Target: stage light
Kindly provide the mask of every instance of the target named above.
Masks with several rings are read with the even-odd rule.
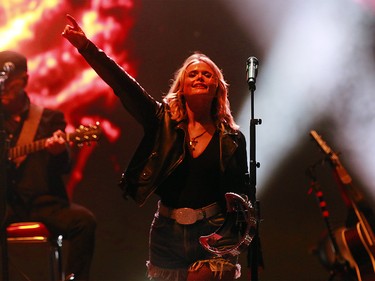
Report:
[[[273,3],[261,1],[221,1],[232,10],[234,15],[254,43],[254,47],[261,47],[265,52],[263,57],[258,57],[260,63],[255,96],[255,117],[263,119],[263,124],[257,128],[257,160],[265,164],[259,171],[260,194],[272,174],[288,157],[299,144],[309,138],[308,132],[316,126],[323,127],[327,119],[334,125],[326,132],[334,141],[334,146],[342,152],[342,158],[348,169],[360,177],[375,199],[375,174],[373,173],[375,148],[375,134],[373,129],[375,125],[375,103],[373,98],[374,80],[373,28],[374,16],[372,11],[353,1],[337,1],[285,1]],[[246,101],[239,115],[239,123],[247,135],[249,116],[250,100]]]

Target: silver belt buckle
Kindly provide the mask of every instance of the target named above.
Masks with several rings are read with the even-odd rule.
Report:
[[[194,209],[188,208],[180,208],[175,210],[175,218],[176,222],[183,225],[187,225],[194,224],[197,220],[197,213]]]

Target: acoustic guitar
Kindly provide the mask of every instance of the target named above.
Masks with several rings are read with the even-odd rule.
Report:
[[[99,123],[94,124],[96,125],[91,125],[87,126],[81,125],[75,129],[75,132],[66,134],[66,142],[73,143],[79,145],[84,145],[82,144],[98,141],[101,134],[101,128]],[[45,143],[48,138],[44,138],[30,143],[9,148],[8,155],[8,159],[11,160],[42,150],[45,148]]]
[[[370,226],[367,219],[357,204],[363,197],[358,190],[354,188],[351,177],[341,163],[337,154],[333,151],[316,131],[312,130],[311,129],[310,134],[317,143],[321,149],[328,157],[340,182],[343,186],[344,195],[349,200],[358,221],[354,227],[350,228],[340,228],[335,231],[335,236],[342,255],[349,263],[350,267],[355,271],[358,281],[375,281],[375,238],[373,230]]]

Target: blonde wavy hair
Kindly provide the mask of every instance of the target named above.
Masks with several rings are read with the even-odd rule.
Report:
[[[183,88],[186,70],[191,63],[198,62],[204,62],[211,67],[216,77],[218,77],[218,87],[211,106],[211,114],[216,126],[220,129],[222,125],[226,125],[234,130],[238,130],[239,126],[235,122],[230,109],[230,103],[228,99],[228,85],[224,78],[223,74],[219,67],[207,56],[201,53],[196,52],[185,60],[181,67],[176,71],[170,89],[163,99],[166,104],[168,104],[172,120],[179,122],[187,119],[187,116],[185,104],[185,100],[183,96]]]

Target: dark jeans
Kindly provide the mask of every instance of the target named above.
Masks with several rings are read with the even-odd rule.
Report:
[[[156,214],[151,227],[150,240],[150,262],[154,265],[163,268],[174,269],[187,268],[197,260],[208,259],[213,256],[199,244],[199,237],[203,235],[208,235],[215,231],[221,224],[223,220],[222,217],[216,218],[210,221],[208,220],[203,220],[191,225],[180,225],[173,220]],[[220,222],[215,224],[215,220]]]
[[[58,235],[63,235],[63,238],[69,241],[69,245],[67,261],[67,265],[65,271],[66,275],[73,273],[75,276],[75,280],[89,280],[89,273],[95,245],[95,238],[96,220],[93,214],[87,209],[82,206],[62,200],[56,197],[50,196],[44,196],[37,199],[26,209],[20,205],[15,205],[8,207],[6,219],[7,224],[12,222],[29,221],[38,221],[43,222],[52,233]]]
[[[198,221],[190,225],[183,225],[179,224],[174,220],[162,216],[156,211],[150,230],[149,253],[149,260],[147,263],[149,278],[153,280],[186,280],[189,268],[197,262],[205,260],[214,264],[217,259],[214,255],[205,250],[199,243],[199,237],[205,235],[209,235],[218,229],[223,223],[225,218],[223,214],[219,214],[211,218]],[[236,257],[226,261],[236,265],[237,259],[238,258]]]

